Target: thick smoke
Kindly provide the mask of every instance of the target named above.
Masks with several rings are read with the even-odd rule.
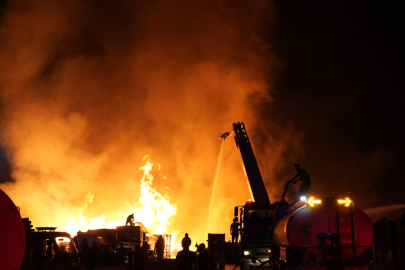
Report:
[[[143,173],[139,171],[144,155],[161,164],[162,177],[153,181],[156,189],[167,193],[179,209],[168,230],[176,230],[205,241],[206,218],[221,145],[219,135],[231,129],[232,122],[243,120],[253,133],[258,115],[255,109],[265,102],[271,102],[271,85],[275,77],[277,62],[265,39],[274,16],[274,8],[266,2],[200,1],[52,1],[12,1],[5,7],[0,30],[1,145],[10,163],[14,183],[2,184],[2,189],[21,207],[22,215],[30,217],[35,226],[62,226],[66,219],[77,214],[83,206],[89,191],[95,199],[87,205],[86,215],[93,217],[105,214],[107,219],[122,219],[123,224],[127,214],[119,210],[122,205],[137,203],[139,193],[138,186]],[[233,213],[233,206],[242,203],[249,195],[241,164],[234,143],[230,140],[225,143],[224,161],[219,174],[212,233],[227,232]],[[283,159],[283,141],[292,140],[288,135],[268,142],[277,150],[272,150],[273,168],[267,169],[274,174]]]

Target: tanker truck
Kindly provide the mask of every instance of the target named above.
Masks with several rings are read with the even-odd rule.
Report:
[[[248,270],[252,267],[266,266],[273,270],[292,269],[310,270],[314,269],[365,270],[371,269],[372,260],[371,247],[374,236],[373,224],[365,212],[354,206],[354,202],[348,197],[343,198],[329,197],[319,198],[309,197],[294,203],[288,203],[284,199],[289,183],[286,186],[280,202],[271,203],[252,148],[244,123],[239,122],[233,124],[233,130],[223,134],[220,138],[225,139],[232,134],[241,155],[248,182],[251,199],[242,205],[235,207],[234,212],[235,217],[239,217],[240,225],[240,241],[239,264],[241,269]]]

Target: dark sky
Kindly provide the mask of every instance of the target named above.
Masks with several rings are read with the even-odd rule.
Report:
[[[297,133],[302,134],[300,159],[296,160],[291,159],[291,168],[287,167],[280,172],[278,176],[281,180],[291,178],[294,173],[292,166],[296,161],[309,171],[313,182],[312,190],[317,193],[327,195],[334,191],[338,193],[351,192],[355,195],[360,206],[367,207],[405,203],[403,194],[405,189],[403,168],[405,164],[403,79],[404,41],[403,21],[404,13],[403,5],[401,1],[362,2],[345,1],[334,3],[319,1],[286,1],[276,0],[275,4],[276,8],[276,20],[270,25],[269,44],[282,65],[277,81],[273,87],[278,91],[274,95],[275,100],[271,103],[263,105],[261,109],[262,128],[268,131],[277,130],[274,123],[283,129],[291,125]],[[4,153],[0,150],[0,182],[10,181],[10,169]],[[7,1],[0,1],[0,16],[5,5]],[[258,159],[261,168],[265,167],[267,161]],[[258,138],[256,146],[261,144]],[[266,168],[262,172],[266,177]]]
[[[313,191],[326,195],[334,190],[338,192],[350,192],[356,196],[359,204],[364,207],[405,203],[404,167],[405,163],[404,124],[403,63],[404,57],[403,4],[398,1],[360,2],[346,1],[333,3],[321,1],[276,1],[277,13],[277,24],[271,40],[277,55],[285,66],[276,85],[275,101],[264,108],[262,116],[278,120],[280,127],[292,124],[297,131],[304,133],[300,163],[308,170],[313,180]],[[289,174],[293,174],[293,168],[288,168]],[[287,171],[279,176],[287,177]]]
[[[3,182],[13,181],[12,180],[10,174],[10,167],[8,162],[2,149],[0,147],[0,183]],[[3,10],[6,4],[6,1],[0,0],[0,22],[1,24],[2,13],[3,15]],[[2,104],[0,104],[0,114],[2,110]]]

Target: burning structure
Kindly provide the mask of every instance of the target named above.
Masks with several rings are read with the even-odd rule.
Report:
[[[14,199],[21,208],[22,216],[29,217],[36,226],[54,226],[72,233],[92,228],[117,227],[129,213],[135,213],[135,221],[140,221],[151,231],[158,233],[170,232],[189,233],[193,240],[205,241],[207,231],[225,231],[228,205],[237,203],[237,196],[249,197],[247,191],[241,194],[238,187],[245,184],[239,163],[229,164],[219,172],[221,179],[230,179],[219,184],[215,198],[221,197],[213,213],[213,222],[207,229],[206,218],[209,210],[205,205],[211,194],[219,148],[216,138],[223,126],[235,119],[242,119],[253,124],[257,121],[256,106],[264,101],[271,102],[272,63],[277,61],[265,41],[266,23],[273,19],[273,7],[267,3],[245,4],[207,2],[189,3],[188,1],[141,3],[126,1],[119,3],[73,3],[66,1],[51,3],[39,1],[34,3],[8,3],[2,14],[0,29],[1,40],[0,47],[0,86],[1,120],[0,143],[9,162],[13,182],[2,183],[1,188]],[[156,173],[152,191],[146,177],[144,187],[138,188],[144,172],[138,168],[144,165],[143,157],[147,155],[160,164],[162,171]],[[160,199],[160,203],[140,202],[142,188],[149,189],[151,198]],[[157,223],[148,223],[148,213],[154,212]],[[159,216],[167,208],[169,219]],[[143,204],[142,210],[137,213],[134,206]],[[170,201],[166,200],[165,193],[170,194]],[[195,215],[195,209],[199,209],[199,215]]]

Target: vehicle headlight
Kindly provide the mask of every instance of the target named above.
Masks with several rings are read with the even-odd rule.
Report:
[[[244,250],[243,253],[245,256],[252,255],[252,251],[250,250]]]

